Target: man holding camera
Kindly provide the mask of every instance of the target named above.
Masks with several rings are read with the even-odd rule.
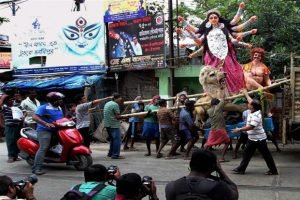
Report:
[[[152,200],[158,200],[158,198],[156,192],[156,187],[151,177],[147,176],[143,177],[143,180],[138,174],[134,173],[128,173],[121,176],[121,177],[117,179],[117,183],[116,185],[117,189],[117,193],[116,200],[140,200],[144,198],[145,196],[149,195],[149,199]]]
[[[190,199],[186,197],[197,199],[198,198],[217,200],[238,200],[238,192],[236,184],[232,182],[226,174],[222,169],[219,163],[215,154],[207,150],[196,150],[192,155],[190,163],[190,174],[175,181],[168,183],[165,189],[166,197],[167,200],[182,199]],[[213,176],[210,174],[215,171],[220,177]]]
[[[97,192],[96,190],[91,199],[94,200],[115,200],[116,192],[116,187],[110,183],[111,184],[106,184],[106,182],[109,182],[114,180],[120,177],[120,172],[117,166],[111,166],[107,168],[104,166],[100,164],[95,164],[91,166],[84,170],[84,174],[85,182],[81,184],[74,186],[72,190],[75,190],[84,193],[88,194],[93,190],[96,188],[100,188]],[[74,198],[69,198],[66,194],[64,199],[72,199]]]
[[[31,181],[25,181],[21,182],[24,184],[20,184],[13,182],[13,181],[10,177],[3,175],[5,176],[0,176],[0,200],[22,199],[31,200],[36,200],[36,198],[34,196],[33,191],[34,189],[32,183],[29,182]]]

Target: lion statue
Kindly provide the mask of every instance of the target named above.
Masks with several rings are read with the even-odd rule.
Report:
[[[200,127],[202,126],[204,122],[206,117],[206,112],[210,107],[210,103],[213,97],[214,98],[222,99],[229,96],[225,83],[226,75],[225,73],[211,66],[204,66],[200,72],[199,77],[199,81],[203,88],[206,95],[202,97],[197,100],[196,104],[204,103],[208,103],[206,104],[201,106],[197,106],[196,105],[195,110],[196,124],[197,122]],[[229,111],[243,112],[246,108],[246,107],[230,103],[226,103],[225,107],[224,105],[224,110]]]

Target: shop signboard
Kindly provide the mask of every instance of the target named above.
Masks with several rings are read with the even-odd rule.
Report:
[[[11,53],[9,52],[0,52],[0,73],[2,69],[3,70],[9,70],[11,67],[11,59],[12,61]]]
[[[16,76],[28,75],[51,74],[80,72],[85,73],[96,73],[105,70],[105,37],[104,32],[105,26],[103,22],[102,13],[92,13],[81,11],[79,12],[69,12],[56,14],[52,12],[51,16],[45,15],[39,16],[15,17],[11,20],[14,24],[13,29],[13,35],[11,40],[12,44],[12,66],[15,71]]]
[[[145,17],[146,15],[146,0],[105,0],[104,3],[104,9],[105,7],[104,14],[104,22],[123,21],[131,20],[137,18]]]
[[[111,71],[135,70],[146,69],[162,68],[165,66],[164,62],[165,58],[164,49],[165,44],[164,33],[164,25],[163,16],[146,16],[148,17],[140,18],[136,19],[127,21],[117,22],[109,24],[108,43],[109,41],[109,66]]]

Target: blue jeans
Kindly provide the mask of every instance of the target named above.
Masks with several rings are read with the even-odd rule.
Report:
[[[119,157],[120,155],[121,138],[121,133],[119,128],[106,128],[107,130],[110,142],[110,146],[108,154],[108,156],[113,158],[115,157]]]
[[[33,172],[37,170],[41,170],[44,160],[46,152],[49,148],[50,146],[52,135],[54,133],[47,131],[41,131],[37,133],[38,140],[39,144],[39,148],[35,156],[34,163],[32,170]]]

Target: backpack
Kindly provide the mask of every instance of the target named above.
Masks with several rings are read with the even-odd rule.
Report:
[[[193,190],[190,186],[190,184],[186,178],[187,177],[181,177],[183,178],[179,179],[178,183],[183,191],[188,191],[187,193],[183,193],[179,195],[176,196],[176,200],[211,200],[211,198],[207,195],[209,194],[204,194],[198,193],[194,191]]]
[[[96,186],[88,193],[80,192],[79,189],[81,185],[82,184],[77,185],[71,190],[70,190],[66,193],[65,194],[60,200],[90,200],[105,187],[106,187],[106,185],[101,183]]]

